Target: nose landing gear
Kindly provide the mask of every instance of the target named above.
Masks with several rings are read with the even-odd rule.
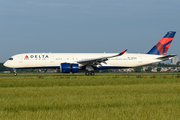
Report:
[[[15,71],[14,76],[17,76],[17,73]]]
[[[18,76],[17,75],[16,69],[12,69],[14,70],[14,76]]]

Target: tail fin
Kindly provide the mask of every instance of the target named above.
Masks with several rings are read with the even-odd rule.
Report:
[[[168,32],[167,33],[153,48],[146,54],[164,55],[166,55],[166,54],[170,46],[176,32],[172,31],[170,31]]]

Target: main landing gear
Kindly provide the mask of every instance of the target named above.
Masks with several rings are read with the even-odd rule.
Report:
[[[92,72],[89,71],[85,73],[86,76],[90,76],[88,75],[94,76],[95,74],[96,73]]]

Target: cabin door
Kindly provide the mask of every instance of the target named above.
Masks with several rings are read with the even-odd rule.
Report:
[[[50,62],[53,63],[55,58],[54,57],[53,55],[50,59]]]
[[[138,62],[141,63],[142,63],[142,56],[139,56],[138,58]]]
[[[23,61],[23,57],[19,57],[19,63],[22,63]]]

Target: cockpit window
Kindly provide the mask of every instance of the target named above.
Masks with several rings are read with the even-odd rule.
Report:
[[[13,58],[9,58],[9,60],[13,60]]]

